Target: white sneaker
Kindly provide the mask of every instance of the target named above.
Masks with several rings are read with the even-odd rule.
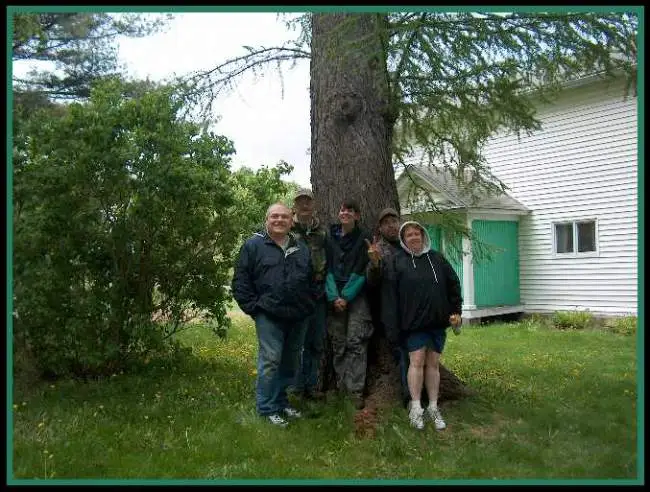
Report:
[[[411,426],[416,429],[420,430],[424,429],[424,410],[421,408],[415,408],[411,407],[409,411],[409,419]]]
[[[279,415],[277,414],[272,414],[267,417],[267,418],[271,424],[281,427],[286,427],[288,426],[288,422]]]
[[[284,414],[288,417],[291,418],[302,418],[302,413],[296,409],[292,407],[287,407],[283,409]]]
[[[443,419],[439,409],[437,407],[435,408],[427,407],[427,415],[434,423],[436,430],[442,430],[446,428],[446,424]]]

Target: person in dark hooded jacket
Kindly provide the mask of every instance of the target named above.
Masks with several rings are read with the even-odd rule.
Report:
[[[407,377],[411,401],[409,407],[409,420],[416,429],[423,429],[425,413],[433,422],[438,431],[446,427],[437,405],[440,379],[439,362],[446,340],[446,329],[450,324],[455,327],[461,324],[462,301],[460,281],[452,267],[442,254],[431,249],[431,241],[427,231],[418,222],[408,221],[401,226],[399,235],[402,247],[386,266],[384,277],[385,289],[382,306],[382,317],[389,339],[394,343],[399,343],[407,349],[409,354],[409,365]],[[424,382],[429,398],[429,404],[425,412],[420,401]]]

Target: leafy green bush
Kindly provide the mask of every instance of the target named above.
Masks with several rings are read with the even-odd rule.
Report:
[[[556,311],[553,315],[551,320],[555,328],[563,330],[584,330],[592,324],[593,320],[593,315],[586,311]]]
[[[605,321],[605,327],[607,330],[617,334],[624,335],[635,335],[637,331],[637,317],[633,316],[626,316],[622,317],[618,317],[610,318]]]
[[[124,83],[115,79],[102,82],[95,87],[88,103],[43,108],[30,114],[19,112],[14,137],[14,335],[24,340],[44,373],[85,375],[110,373],[161,348],[171,335],[151,320],[155,312],[167,319],[172,332],[183,327],[183,314],[188,309],[204,311],[218,331],[228,327],[225,307],[230,297],[227,288],[234,247],[238,238],[237,204],[230,186],[229,155],[234,152],[232,143],[179,116],[183,104],[170,87],[161,87],[142,92],[138,97],[124,97]]]
[[[292,197],[299,187],[294,183],[282,181],[282,176],[288,176],[292,171],[294,167],[284,161],[279,161],[275,167],[263,166],[259,169],[255,170],[245,167],[240,168],[232,173],[230,182],[238,207],[237,219],[239,226],[240,237],[238,243],[238,247],[255,232],[259,231],[264,225],[264,220],[268,206],[279,200],[292,207]]]

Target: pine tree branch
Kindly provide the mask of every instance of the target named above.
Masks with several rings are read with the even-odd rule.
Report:
[[[218,93],[233,87],[241,76],[248,72],[255,72],[266,67],[270,64],[275,64],[282,80],[281,65],[286,62],[296,62],[301,59],[310,59],[310,52],[299,48],[283,46],[279,47],[264,47],[256,49],[245,47],[250,53],[226,61],[209,70],[198,71],[183,78],[179,81],[186,87],[184,94],[189,102],[202,98],[205,102],[200,105],[201,114],[206,114],[211,108]]]
[[[412,31],[408,40],[404,46],[400,60],[392,78],[392,87],[397,91],[400,86],[399,81],[401,77],[409,57],[410,52],[418,34],[417,27],[413,28],[411,25]],[[426,21],[427,13],[422,13],[418,23],[421,24]]]

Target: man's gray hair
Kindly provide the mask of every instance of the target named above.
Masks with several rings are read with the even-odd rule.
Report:
[[[277,202],[272,204],[271,204],[266,211],[265,220],[269,218],[270,212],[273,207],[280,206],[284,208],[288,211],[290,216],[292,213],[292,209],[285,204],[281,202]]]

